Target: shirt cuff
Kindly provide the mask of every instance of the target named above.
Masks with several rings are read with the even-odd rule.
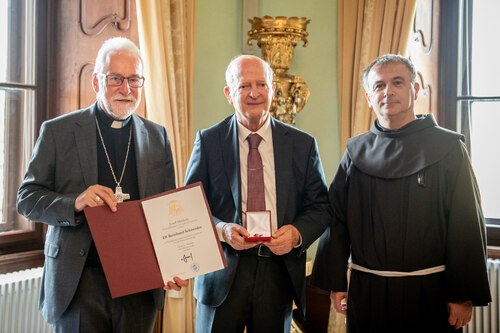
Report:
[[[225,238],[223,236],[223,228],[229,223],[224,222],[220,222],[216,224],[216,228],[219,239],[221,242],[225,242]]]
[[[294,247],[294,248],[298,248],[302,246],[302,237],[300,233],[299,234],[299,243],[295,246]]]

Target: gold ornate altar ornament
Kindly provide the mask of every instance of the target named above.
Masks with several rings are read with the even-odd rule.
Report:
[[[274,71],[274,75],[275,91],[273,100],[271,104],[270,112],[276,118],[292,125],[295,123],[295,115],[302,110],[309,97],[310,92],[306,84],[300,76],[286,73],[292,64],[293,54],[296,45],[302,40],[304,48],[308,44],[306,27],[310,20],[305,18],[277,16],[274,18],[270,16],[265,16],[261,18],[257,17],[248,20],[251,24],[251,30],[248,32],[249,38],[247,42],[250,46],[255,39],[262,52],[262,57],[270,64]]]

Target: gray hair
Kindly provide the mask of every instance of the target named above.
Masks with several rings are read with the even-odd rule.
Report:
[[[269,64],[264,60],[259,57],[252,55],[240,55],[233,58],[230,62],[226,70],[225,75],[226,84],[230,89],[231,91],[235,91],[238,81],[239,67],[239,63],[244,59],[256,59],[262,64],[269,89],[272,89],[273,77],[274,75],[273,70]]]
[[[412,62],[407,58],[401,55],[395,54],[385,54],[380,56],[371,62],[363,71],[363,84],[365,91],[369,91],[370,89],[368,80],[368,76],[372,69],[377,66],[383,67],[387,64],[394,63],[401,63],[405,65],[410,72],[411,82],[412,84],[415,83],[416,77],[416,70]]]
[[[107,70],[109,65],[110,55],[114,53],[121,52],[137,56],[143,65],[143,60],[139,48],[132,41],[124,37],[114,37],[109,39],[104,42],[99,50],[96,58],[94,70],[94,74],[102,73]]]

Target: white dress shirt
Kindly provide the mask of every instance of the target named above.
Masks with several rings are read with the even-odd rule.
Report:
[[[258,150],[261,156],[263,165],[264,177],[265,196],[266,210],[270,210],[271,214],[271,222],[273,231],[277,230],[276,187],[274,154],[270,114],[268,119],[258,131],[252,132],[248,129],[238,122],[238,137],[240,161],[241,187],[241,194],[243,217],[242,215],[244,226],[246,221],[247,197],[247,159],[249,150],[249,146],[247,140],[249,134],[256,133],[263,138],[258,147]],[[222,222],[217,224],[217,228],[220,240],[224,241],[222,234],[222,230],[226,223]]]

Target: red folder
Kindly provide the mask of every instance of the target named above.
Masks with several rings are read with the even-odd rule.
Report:
[[[163,288],[167,281],[164,281],[158,264],[157,258],[141,203],[142,201],[157,197],[195,186],[202,188],[200,182],[185,187],[163,193],[144,199],[119,203],[117,212],[112,212],[108,206],[88,207],[84,210],[99,256],[108,284],[111,294],[113,298],[157,288]],[[217,242],[219,246],[219,251],[225,266],[225,259],[217,237]],[[216,238],[215,225],[212,224],[214,233]]]
[[[108,206],[102,206],[85,209],[85,214],[93,236],[111,293],[113,298],[156,288],[163,288],[164,284],[151,239],[140,201],[127,201],[119,204],[117,212],[111,212]]]

